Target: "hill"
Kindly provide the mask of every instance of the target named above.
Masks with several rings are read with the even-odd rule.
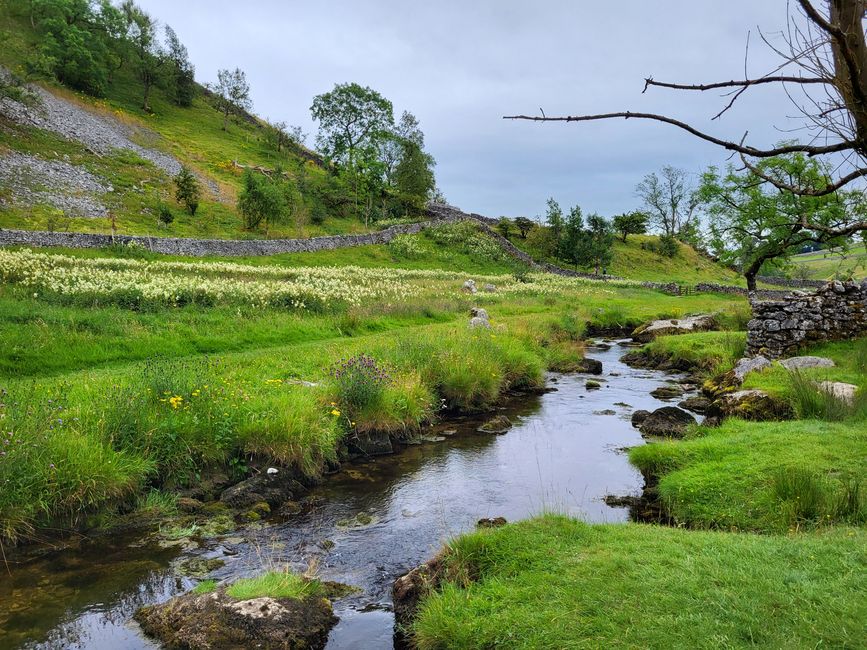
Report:
[[[859,278],[867,277],[867,245],[853,245],[850,250],[844,252],[839,250],[819,251],[796,255],[791,258],[795,273],[798,277],[819,280],[827,280],[839,277],[846,278],[850,277]]]

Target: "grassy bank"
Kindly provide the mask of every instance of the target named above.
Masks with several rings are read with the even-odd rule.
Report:
[[[564,517],[546,516],[493,530],[482,530],[458,538],[444,551],[448,583],[424,602],[413,631],[421,649],[516,648],[591,648],[608,647],[653,648],[786,647],[859,647],[867,643],[865,634],[867,582],[864,577],[867,537],[862,529],[841,528],[814,535],[779,537],[689,531],[644,525],[588,525]]]

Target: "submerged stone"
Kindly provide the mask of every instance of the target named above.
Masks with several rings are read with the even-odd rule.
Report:
[[[294,494],[302,493],[306,489],[295,479],[289,470],[278,468],[268,468],[276,470],[275,472],[262,472],[223,491],[219,499],[231,508],[240,509],[250,508],[261,501],[274,507],[292,498]]]
[[[479,427],[477,429],[478,432],[492,434],[501,434],[506,432],[512,428],[512,422],[506,415],[497,415],[489,420]]]

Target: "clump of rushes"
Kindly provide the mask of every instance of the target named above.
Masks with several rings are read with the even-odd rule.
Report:
[[[337,400],[334,404],[332,414],[338,417],[344,415],[351,421],[360,413],[371,408],[380,402],[387,386],[391,383],[392,379],[388,371],[373,358],[363,353],[339,361],[330,368],[330,375],[335,382],[337,393]],[[341,406],[344,413],[339,412]]]

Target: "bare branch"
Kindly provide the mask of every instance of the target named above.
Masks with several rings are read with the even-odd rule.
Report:
[[[552,117],[545,117],[521,115],[503,116],[503,119],[545,122],[570,122],[593,121],[621,118],[628,119],[648,119],[670,124],[688,132],[697,137],[729,150],[754,157],[761,158],[799,152],[813,156],[846,151],[855,148],[855,143],[845,141],[823,146],[795,143],[764,150],[726,140],[707,134],[684,122],[663,115],[648,113],[626,111],[592,115]]]
[[[649,86],[680,90],[686,90],[705,91],[726,88],[744,88],[752,86],[773,83],[823,84],[833,85],[833,79],[818,77],[805,77],[790,75],[777,75],[773,76],[761,77],[755,79],[735,80],[705,84],[684,84],[655,81],[652,77],[645,79],[645,86],[642,93],[646,93]]]

